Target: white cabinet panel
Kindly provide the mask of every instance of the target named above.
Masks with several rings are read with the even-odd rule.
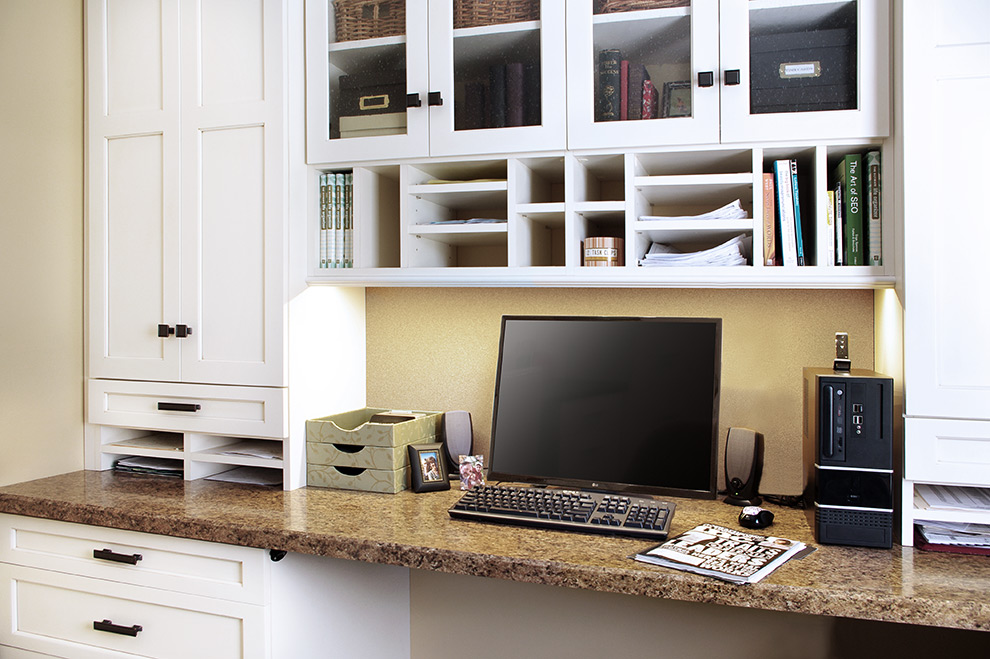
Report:
[[[990,421],[965,421],[941,419],[907,418],[905,422],[905,478],[909,480],[940,483],[986,485],[990,476]]]
[[[107,0],[102,18],[105,26],[107,46],[106,51],[108,90],[106,101],[108,114],[112,116],[137,111],[163,110],[163,93],[165,86],[163,49],[166,38],[163,34],[166,28],[163,24],[165,5],[175,6],[175,2],[134,2],[127,0]],[[174,12],[170,12],[169,18],[174,18]]]
[[[263,0],[203,0],[197,4],[202,48],[201,60],[202,102],[203,106],[246,101],[261,101],[265,99],[264,90],[264,41],[265,29]]]
[[[90,379],[88,390],[88,418],[90,423],[181,432],[195,432],[252,437],[282,438],[287,435],[287,423],[285,415],[287,391],[283,388],[244,387]],[[171,403],[190,407],[188,411],[169,409]]]
[[[267,600],[268,561],[264,551],[260,549],[213,543],[13,515],[0,515],[0,561],[15,564],[188,593],[260,604]],[[93,556],[108,549],[114,555]]]
[[[159,590],[0,563],[0,614],[9,625],[0,630],[0,641],[33,650],[77,658],[120,656],[142,656],[183,659],[198,656],[216,658],[268,657],[267,611],[264,607]],[[106,621],[137,634],[133,635],[96,629],[95,624]]]

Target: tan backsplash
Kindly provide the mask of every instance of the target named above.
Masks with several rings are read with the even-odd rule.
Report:
[[[834,354],[834,333],[848,331],[854,368],[874,368],[874,297],[872,291],[669,289],[498,289],[476,288],[368,288],[367,293],[367,404],[376,407],[433,410],[468,410],[472,415],[475,452],[487,455],[501,314],[669,316],[719,317],[723,318],[722,377],[719,442],[721,453],[728,427],[748,427],[762,432],[767,440],[762,493],[797,494],[801,488],[802,367],[830,365]]]

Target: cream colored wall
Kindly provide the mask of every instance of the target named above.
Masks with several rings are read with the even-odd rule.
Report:
[[[790,494],[801,492],[802,366],[829,366],[834,356],[834,333],[848,331],[853,365],[858,368],[874,368],[874,297],[872,291],[737,290],[703,289],[367,289],[368,404],[372,406],[440,410],[464,409],[472,413],[476,451],[487,453],[501,314],[710,316],[723,317],[723,360],[719,442],[722,447],[728,427],[751,427],[766,435],[766,454],[762,492]]]
[[[77,0],[1,0],[0,5],[0,239],[0,449],[0,485],[83,468],[83,42],[82,3]]]

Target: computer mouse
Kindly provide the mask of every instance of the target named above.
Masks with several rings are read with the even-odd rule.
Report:
[[[741,526],[752,529],[762,529],[771,526],[775,517],[772,512],[756,506],[746,506],[741,510],[738,520]]]

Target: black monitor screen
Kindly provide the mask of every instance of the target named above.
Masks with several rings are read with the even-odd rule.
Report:
[[[721,352],[721,319],[693,318],[558,317],[503,316],[493,412],[489,478],[494,481],[519,481],[581,488],[714,498],[716,491],[716,468]]]

